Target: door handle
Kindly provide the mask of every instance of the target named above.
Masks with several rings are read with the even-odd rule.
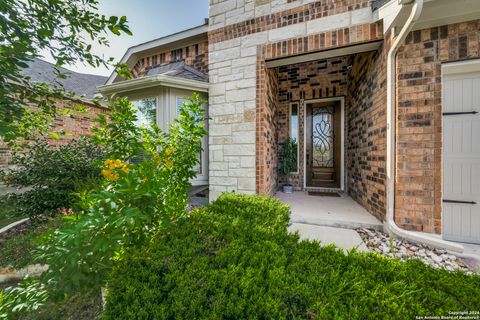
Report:
[[[443,116],[447,116],[462,115],[469,114],[474,115],[478,113],[477,111],[470,111],[466,112],[446,112],[442,113]]]
[[[473,205],[477,204],[477,203],[473,201],[469,201],[453,200],[443,199],[443,202],[446,203],[450,203],[465,204],[469,204]]]

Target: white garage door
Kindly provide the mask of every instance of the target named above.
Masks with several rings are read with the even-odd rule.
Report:
[[[445,75],[443,79],[443,216],[443,237],[447,240],[475,243],[480,243],[480,102],[480,72],[472,73]]]

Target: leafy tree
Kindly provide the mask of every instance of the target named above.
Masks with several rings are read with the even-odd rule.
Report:
[[[95,67],[102,65],[108,66],[113,64],[113,58],[104,58],[91,52],[92,45],[87,43],[87,38],[102,45],[108,46],[107,34],[131,34],[128,27],[126,17],[106,16],[98,13],[98,0],[0,0],[0,136],[6,136],[7,140],[23,135],[29,138],[29,133],[34,132],[46,133],[49,122],[56,114],[56,99],[64,99],[72,96],[60,88],[53,88],[45,84],[37,84],[31,83],[29,77],[22,75],[20,71],[28,66],[28,62],[40,56],[40,51],[48,51],[55,60],[57,67],[77,62],[85,63]],[[116,65],[117,71],[121,76],[128,76],[128,71],[125,65]],[[26,109],[27,105],[37,105],[37,110]],[[66,77],[57,69],[58,79]]]

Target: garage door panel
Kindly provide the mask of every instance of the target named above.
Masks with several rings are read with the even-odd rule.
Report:
[[[442,160],[443,174],[443,200],[442,213],[443,235],[445,239],[465,242],[480,243],[480,114],[471,114],[472,111],[480,111],[480,73],[471,73],[462,75],[448,76],[444,78],[442,107],[444,113],[463,112],[467,114],[443,115],[443,156]],[[468,203],[451,203],[451,201],[463,201]]]
[[[454,80],[453,89],[454,98],[453,111],[456,112],[462,112],[463,110],[463,90],[462,83],[463,85],[463,80]]]
[[[480,143],[479,139],[480,135],[480,120],[476,120],[471,122],[472,123],[471,128],[472,136],[473,138],[471,142],[472,144],[472,152],[477,154],[477,157],[479,153],[480,155]]]
[[[460,111],[471,111],[472,106],[473,102],[473,89],[472,91],[473,85],[473,80],[471,79],[466,79],[462,81],[462,110]]]
[[[466,153],[470,153],[472,149],[472,121],[470,121],[466,120],[462,122],[462,136],[461,141],[462,145],[461,152]]]

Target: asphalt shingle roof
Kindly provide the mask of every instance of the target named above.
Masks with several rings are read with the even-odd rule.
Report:
[[[378,9],[388,2],[390,0],[374,0],[372,3],[372,11],[374,11]]]
[[[93,98],[98,93],[97,86],[105,84],[107,77],[89,74],[78,73],[64,68],[58,68],[62,74],[68,75],[66,79],[58,79],[54,71],[54,64],[48,62],[40,59],[36,59],[29,63],[29,67],[24,69],[21,71],[22,75],[31,77],[31,82],[41,82],[53,85],[54,86],[59,86],[54,82],[56,81],[61,83],[66,91],[75,93],[77,96],[87,98]]]
[[[158,75],[160,74],[175,77],[192,80],[200,81],[204,82],[208,82],[208,75],[205,74],[187,65],[186,65],[184,61],[179,61],[181,62],[176,62],[161,66],[150,69],[146,74],[147,76],[152,75]]]

